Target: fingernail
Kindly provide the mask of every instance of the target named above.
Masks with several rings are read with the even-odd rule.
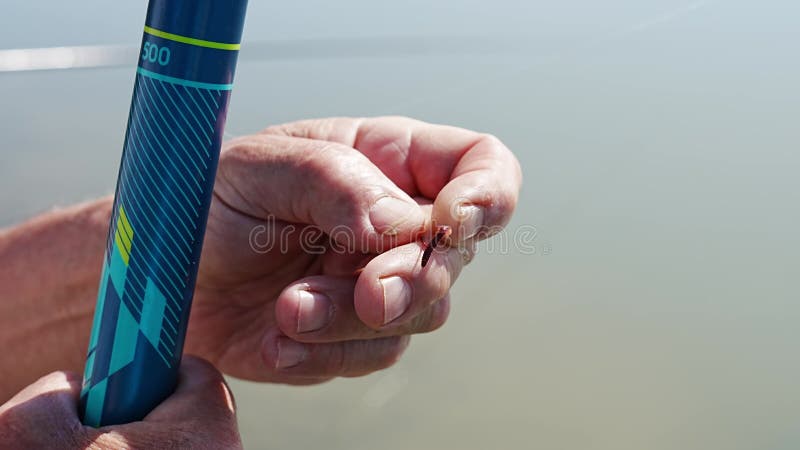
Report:
[[[307,354],[307,350],[305,345],[285,337],[279,337],[277,340],[277,357],[276,368],[283,369],[297,366],[305,360]]]
[[[297,333],[305,333],[318,330],[326,326],[330,321],[333,314],[333,304],[329,298],[325,295],[317,292],[311,292],[304,290],[297,290],[298,302],[298,307],[297,324],[296,329]]]
[[[458,208],[458,219],[460,226],[460,232],[461,240],[466,240],[476,236],[483,226],[484,218],[484,213],[483,208],[471,205],[463,205]]]
[[[412,290],[408,282],[401,277],[397,276],[392,276],[380,280],[383,289],[384,299],[384,325],[388,324],[402,315],[408,308],[411,303],[412,297]]]
[[[378,233],[388,235],[393,235],[397,234],[397,228],[404,223],[410,221],[415,220],[421,215],[421,211],[418,205],[389,196],[386,196],[379,199],[372,207],[369,214],[370,220],[373,226]]]

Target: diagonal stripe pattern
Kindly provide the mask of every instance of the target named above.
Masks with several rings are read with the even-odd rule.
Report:
[[[193,275],[198,261],[204,224],[200,220],[209,204],[216,164],[216,151],[221,141],[221,131],[214,127],[227,104],[229,90],[209,89],[161,79],[138,72],[119,178],[116,200],[106,252],[85,374],[83,395],[87,395],[85,421],[99,423],[110,377],[122,372],[141,351],[156,353],[167,369],[173,368],[179,359],[180,323],[186,318],[193,291]],[[101,342],[113,342],[112,346],[96,346]]]

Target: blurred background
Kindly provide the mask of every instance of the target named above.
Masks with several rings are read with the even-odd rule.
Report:
[[[487,243],[456,285],[451,320],[441,331],[416,338],[398,366],[367,377],[301,388],[232,381],[244,443],[248,448],[403,449],[795,449],[800,447],[799,266],[795,253],[800,240],[800,3],[794,1],[564,0],[425,1],[315,0],[288,2],[251,0],[227,133],[233,136],[254,132],[270,124],[312,117],[398,114],[490,132],[502,138],[521,160],[526,179],[518,211],[506,234]],[[85,46],[101,55],[88,63],[105,67],[61,70],[20,71],[19,53],[0,54],[0,226],[8,226],[50,208],[106,194],[113,191],[122,146],[146,1],[33,1],[7,3],[0,16],[0,49]]]

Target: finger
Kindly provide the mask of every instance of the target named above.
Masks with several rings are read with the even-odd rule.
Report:
[[[267,369],[271,372],[273,379],[284,380],[309,378],[316,379],[328,377],[352,377],[365,375],[391,366],[398,360],[407,347],[410,339],[409,335],[366,340],[355,340],[330,343],[319,343],[313,344],[297,342],[276,330],[266,336],[262,355]]]
[[[57,371],[42,377],[21,391],[0,407],[0,414],[12,408],[16,408],[23,405],[47,406],[51,410],[58,409],[69,412],[73,411],[77,412],[77,400],[81,386],[81,378],[76,373],[61,371]]]
[[[435,200],[433,218],[435,224],[453,226],[453,240],[464,241],[475,237],[482,239],[496,232],[509,221],[517,202],[522,179],[520,165],[509,149],[493,136],[453,127],[430,124],[402,117],[382,117],[370,119],[339,118],[304,121],[268,128],[264,133],[297,136],[340,143],[353,147],[362,152],[397,185],[412,196],[421,195]]]
[[[0,448],[83,448],[84,444],[88,443],[89,433],[81,424],[78,415],[77,406],[80,389],[80,377],[76,374],[68,372],[55,372],[41,378],[20,392],[0,407]]]
[[[206,422],[225,421],[235,423],[235,405],[233,396],[222,375],[215,367],[205,360],[189,355],[182,357],[178,384],[174,393],[163,402],[146,417],[144,421],[178,422],[185,421],[198,421]]]
[[[301,280],[289,286],[279,295],[275,306],[276,320],[282,332],[289,337],[299,342],[316,343],[371,339],[394,336],[429,332],[437,329],[443,325],[449,313],[450,305],[449,293],[400,326],[380,330],[376,330],[366,325],[357,315],[354,307],[355,277],[312,276]]]
[[[413,199],[395,184],[361,153],[345,145],[283,136],[257,135],[238,139],[228,143],[221,157],[215,189],[215,193],[222,202],[239,211],[257,218],[274,217],[282,221],[315,225],[348,250],[377,252],[395,245],[413,241],[425,225],[427,218]]]
[[[242,448],[236,422],[233,397],[222,376],[210,363],[192,356],[184,356],[180,368],[178,384],[174,393],[167,398],[141,421],[127,424],[103,427],[96,430],[101,434],[94,440],[94,446],[101,448]]]
[[[420,264],[422,248],[417,242],[396,248],[375,257],[364,269],[357,281],[354,294],[354,306],[359,319],[368,326],[376,330],[408,327],[418,315],[430,307],[433,302],[446,296],[465,264],[471,259],[472,251],[462,248],[442,248],[434,251],[427,265],[423,268]]]

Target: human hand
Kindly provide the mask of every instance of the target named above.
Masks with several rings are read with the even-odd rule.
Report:
[[[182,361],[179,383],[175,392],[140,422],[100,428],[85,427],[81,424],[77,409],[81,378],[75,373],[55,372],[43,377],[20,392],[0,408],[0,448],[61,449],[106,448],[124,449],[143,448],[170,448],[215,449],[242,448],[237,428],[232,394],[225,384],[221,374],[210,364],[197,358],[186,356]]]
[[[497,138],[465,130],[396,117],[369,119],[333,119],[304,121],[276,127],[228,142],[221,155],[187,340],[187,351],[204,356],[228,374],[245,379],[310,385],[338,376],[359,376],[393,365],[405,349],[411,334],[431,331],[445,323],[450,307],[449,291],[465,264],[472,258],[475,243],[500,230],[509,220],[515,207],[522,178],[520,167],[512,153]],[[419,267],[422,247],[416,239],[433,224],[453,227],[449,248],[435,253],[425,268]]]

